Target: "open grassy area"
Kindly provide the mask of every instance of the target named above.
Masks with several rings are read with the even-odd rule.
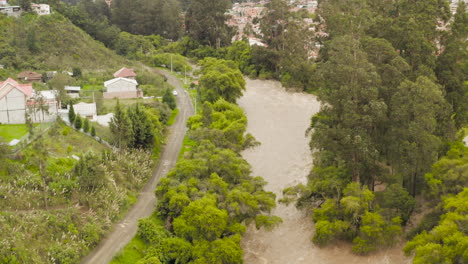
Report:
[[[3,138],[4,141],[9,142],[14,139],[20,139],[25,135],[28,133],[28,129],[26,125],[22,124],[15,124],[13,125],[0,125],[0,138]]]

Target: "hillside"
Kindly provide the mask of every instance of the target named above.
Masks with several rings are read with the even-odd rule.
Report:
[[[2,246],[0,248],[0,263],[77,263],[84,254],[98,243],[101,238],[131,205],[135,202],[137,193],[151,174],[153,163],[149,153],[142,150],[130,150],[117,153],[92,138],[71,128],[60,122],[50,124],[50,129],[37,138],[32,144],[14,154],[0,139],[0,225]]]
[[[79,67],[88,70],[105,70],[118,68],[127,61],[105,47],[103,44],[93,39],[82,30],[74,25],[68,19],[57,13],[46,16],[27,15],[17,19],[11,18],[0,14],[0,64],[4,65],[8,68],[42,70],[66,70],[71,71],[73,67]]]

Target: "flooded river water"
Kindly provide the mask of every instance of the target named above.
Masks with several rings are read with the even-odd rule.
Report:
[[[308,144],[310,138],[305,136],[305,132],[310,123],[311,116],[318,111],[320,106],[315,96],[301,93],[294,93],[285,91],[278,82],[247,79],[247,90],[238,102],[241,107],[245,110],[249,121],[247,129],[262,145],[245,151],[241,154],[252,166],[253,176],[262,176],[268,183],[266,189],[275,193],[279,199],[284,188],[301,183],[306,183],[308,174],[312,166],[312,159]],[[381,251],[373,255],[364,257],[353,255],[349,245],[342,244],[319,248],[312,244],[311,240],[314,228],[310,215],[296,209],[293,205],[287,206],[279,204],[273,213],[281,217],[284,222],[270,233],[264,230],[256,230],[254,226],[250,226],[242,242],[245,264],[252,264],[362,264],[366,263],[385,264],[400,264],[409,263],[408,259],[404,257],[400,247]]]

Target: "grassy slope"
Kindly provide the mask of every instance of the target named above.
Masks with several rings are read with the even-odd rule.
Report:
[[[48,16],[42,16],[28,15],[18,19],[10,18],[0,15],[0,31],[3,35],[0,39],[0,47],[14,51],[14,55],[10,53],[2,59],[1,63],[11,67],[23,69],[46,70],[66,70],[71,71],[73,67],[78,67],[89,70],[98,70],[115,69],[128,62],[124,59],[105,47],[102,43],[96,41],[61,15],[56,13]]]
[[[153,163],[149,161],[150,155],[139,152],[132,154],[122,154],[122,157],[114,156],[116,160],[108,161],[106,177],[112,183],[90,192],[81,189],[76,179],[69,172],[77,161],[71,157],[72,154],[79,155],[85,152],[92,151],[100,155],[101,150],[109,150],[106,146],[101,144],[89,136],[80,133],[62,124],[52,127],[42,138],[49,157],[47,158],[46,179],[48,183],[47,192],[44,196],[43,182],[36,164],[38,160],[32,156],[36,153],[32,144],[8,161],[10,169],[6,171],[0,170],[0,195],[5,203],[0,203],[0,225],[2,245],[0,249],[0,263],[39,263],[50,263],[52,257],[62,263],[74,263],[98,242],[100,238],[125,211],[135,202],[137,193],[151,173]],[[44,207],[44,199],[46,195],[48,202],[48,207]]]
[[[26,126],[27,125],[23,125],[19,124],[21,125],[0,125],[0,138],[2,138],[7,142],[8,142],[14,139],[19,139],[25,135],[27,134],[28,130]]]

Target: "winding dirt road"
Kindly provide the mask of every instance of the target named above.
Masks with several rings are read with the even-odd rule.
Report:
[[[115,225],[113,229],[89,255],[82,259],[81,264],[104,264],[109,263],[112,259],[135,235],[137,231],[137,225],[138,219],[148,217],[154,212],[156,200],[154,193],[155,188],[161,177],[165,176],[169,170],[173,168],[177,160],[186,131],[186,121],[194,112],[190,97],[182,87],[181,82],[167,71],[158,69],[147,68],[162,74],[167,77],[168,83],[172,85],[178,93],[176,100],[179,109],[179,113],[174,123],[170,128],[170,132],[156,168],[152,176],[140,194],[137,202],[122,220]]]

